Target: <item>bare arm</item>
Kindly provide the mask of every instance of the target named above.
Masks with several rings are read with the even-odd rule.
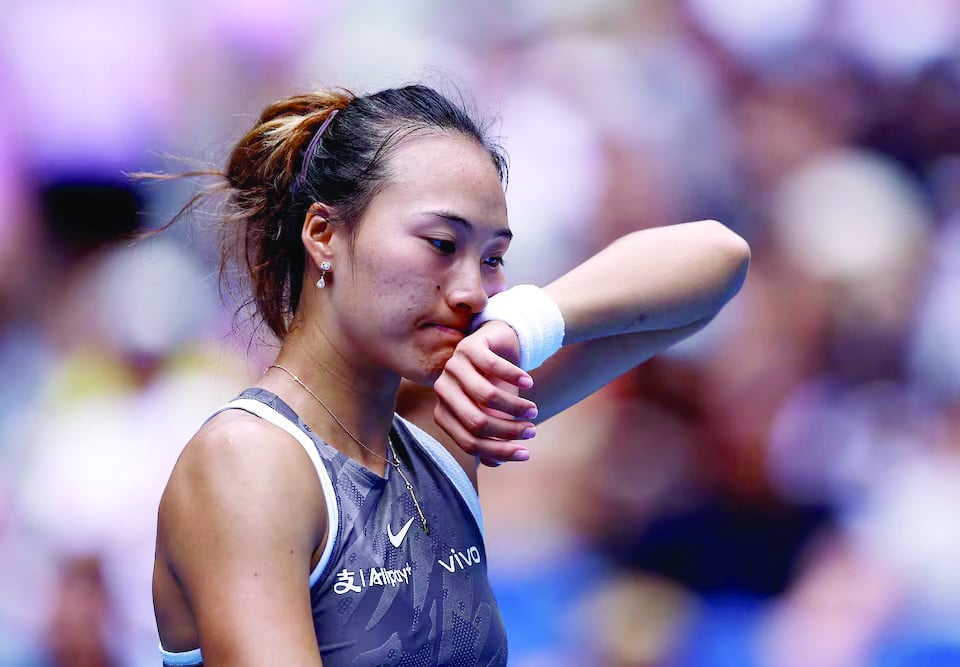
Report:
[[[643,230],[626,235],[544,288],[560,307],[566,327],[565,345],[621,334],[648,331],[676,330],[713,317],[739,289],[745,277],[750,255],[746,241],[716,221],[701,221]]]
[[[491,321],[461,342],[435,386],[438,401],[433,418],[459,447],[489,462],[523,458],[524,445],[516,441],[529,428],[581,400],[626,371],[705,326],[741,287],[749,264],[749,247],[740,237],[715,221],[702,221],[635,232],[624,237],[544,288],[561,309],[566,329],[563,348],[529,376],[511,363],[517,360],[517,339],[505,324]],[[535,406],[537,417],[524,416]],[[533,387],[523,386],[532,378]]]
[[[160,505],[158,556],[164,559],[174,573],[188,599],[200,639],[204,664],[210,667],[279,664],[301,667],[318,667],[322,665],[313,625],[308,583],[312,554],[317,544],[323,540],[326,527],[322,492],[305,454],[294,440],[274,427],[242,413],[227,417],[225,413],[212,422],[189,444],[176,467]]]
[[[567,329],[562,349],[532,374],[536,384],[522,394],[538,404],[540,422],[582,399],[625,372],[704,327],[739,290],[745,278],[751,253],[745,241],[716,221],[702,221],[640,231],[627,235],[544,288],[559,306]]]

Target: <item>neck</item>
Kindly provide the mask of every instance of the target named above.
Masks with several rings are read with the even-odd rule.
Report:
[[[395,410],[400,379],[396,374],[351,363],[331,345],[325,337],[319,336],[320,340],[310,341],[304,331],[297,330],[289,335],[274,363],[296,375],[309,391],[282,370],[270,368],[258,385],[278,395],[291,406],[310,428],[330,444],[367,467],[382,473],[385,466],[387,440]]]

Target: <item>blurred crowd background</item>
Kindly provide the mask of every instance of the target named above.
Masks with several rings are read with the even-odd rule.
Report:
[[[918,667],[960,665],[960,4],[954,0],[528,0],[361,2],[342,0],[23,0],[0,0],[0,446],[0,666],[159,665],[150,589],[157,501],[180,449],[208,413],[259,376],[275,348],[234,325],[232,305],[219,299],[211,212],[201,213],[148,242],[129,242],[130,231],[158,228],[193,194],[195,183],[136,184],[122,175],[134,170],[182,171],[174,156],[217,165],[267,102],[315,85],[342,85],[360,93],[418,80],[462,93],[492,121],[512,160],[507,199],[516,237],[505,266],[510,282],[547,282],[627,231],[703,218],[720,219],[751,242],[754,262],[744,289],[708,329],[541,427],[529,462],[481,472],[490,571],[510,633],[512,665],[655,667]]]

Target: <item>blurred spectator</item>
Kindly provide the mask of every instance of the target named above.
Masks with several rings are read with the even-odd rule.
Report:
[[[109,641],[109,633],[117,627],[116,619],[110,617],[115,613],[96,557],[69,559],[61,568],[49,626],[47,632],[48,660],[44,663],[50,667],[113,667],[121,664],[113,657]]]

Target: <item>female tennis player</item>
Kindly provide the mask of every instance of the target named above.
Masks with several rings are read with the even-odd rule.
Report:
[[[744,241],[715,221],[696,222],[630,233],[543,289],[527,285],[507,289],[502,266],[511,238],[504,195],[504,157],[469,115],[429,87],[411,86],[358,97],[335,89],[297,96],[270,105],[234,149],[221,176],[227,195],[225,260],[237,253],[259,315],[283,345],[260,381],[207,420],[183,450],[160,503],[153,595],[164,664],[221,666],[502,665],[508,660],[505,631],[489,581],[477,491],[477,465],[526,460],[537,425],[651,356],[703,327],[738,290],[745,276],[750,251]],[[433,387],[434,417],[415,423],[396,414],[397,399],[406,387]]]

